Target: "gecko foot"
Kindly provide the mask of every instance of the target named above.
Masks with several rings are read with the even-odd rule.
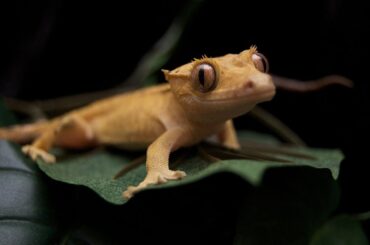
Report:
[[[147,186],[152,185],[165,183],[169,180],[175,180],[180,179],[186,176],[186,173],[183,171],[178,171],[180,170],[175,171],[169,170],[164,170],[166,171],[162,171],[150,172],[142,182],[137,186],[129,186],[126,191],[123,192],[123,197],[126,199],[130,199],[133,195],[147,187]]]
[[[44,162],[49,163],[55,163],[56,159],[54,155],[50,154],[43,150],[38,148],[31,145],[27,145],[23,147],[22,148],[22,152],[27,155],[33,160],[36,161],[36,160],[39,156]]]
[[[224,146],[227,148],[229,148],[233,150],[240,150],[241,148],[240,144],[238,143],[240,142],[227,142],[223,144],[225,145]]]

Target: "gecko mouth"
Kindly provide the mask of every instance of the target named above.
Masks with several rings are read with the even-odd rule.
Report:
[[[275,89],[271,89],[263,91],[262,91],[258,93],[251,94],[247,93],[241,94],[237,94],[233,96],[214,98],[211,99],[207,98],[193,97],[195,98],[191,98],[201,104],[231,104],[237,102],[235,101],[240,102],[241,106],[243,104],[255,104],[263,102],[269,101],[274,97],[275,93]]]
[[[210,103],[219,102],[224,102],[240,100],[244,102],[245,100],[245,102],[249,101],[255,103],[259,103],[264,101],[268,101],[272,99],[274,97],[275,93],[275,89],[271,90],[270,90],[252,94],[245,93],[237,94],[231,97],[225,98],[203,99],[205,100],[201,99],[200,101],[205,102],[212,102]]]
[[[211,102],[209,103],[221,102],[234,101],[239,100],[243,102],[247,102],[249,101],[253,103],[257,103],[271,100],[274,96],[276,92],[275,87],[272,82],[266,84],[255,86],[251,81],[246,81],[240,85],[233,88],[226,89],[213,92],[212,96],[208,97],[198,97],[199,102]]]

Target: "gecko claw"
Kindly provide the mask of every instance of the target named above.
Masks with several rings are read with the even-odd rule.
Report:
[[[135,191],[134,189],[136,188],[133,186],[129,186],[126,191],[124,191],[122,195],[124,199],[128,199],[127,200],[131,198],[132,198],[133,194]]]
[[[22,152],[27,155],[33,160],[36,161],[39,156],[44,162],[49,163],[55,163],[56,161],[56,159],[54,155],[50,154],[43,150],[38,148],[31,145],[27,145],[22,147]]]

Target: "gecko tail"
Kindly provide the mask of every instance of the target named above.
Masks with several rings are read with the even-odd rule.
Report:
[[[17,143],[22,144],[26,144],[31,142],[40,135],[43,130],[49,125],[49,121],[44,120],[33,123],[21,125],[17,125],[3,128],[0,128],[0,140],[8,140]]]
[[[353,86],[353,82],[349,79],[343,76],[337,75],[330,75],[314,80],[305,81],[301,81],[293,79],[281,77],[279,76],[274,75],[272,76],[274,84],[279,88],[284,90],[296,92],[303,92],[301,93],[308,92],[317,91],[325,87],[332,85],[340,85],[345,87],[352,88]]]

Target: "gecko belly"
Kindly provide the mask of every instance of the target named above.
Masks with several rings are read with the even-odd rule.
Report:
[[[120,117],[116,115],[111,117],[100,118],[90,123],[96,140],[98,144],[109,145],[120,148],[130,150],[134,150],[145,149],[162,134],[165,130],[164,126],[157,120],[154,120],[142,114],[131,114],[130,117]]]

